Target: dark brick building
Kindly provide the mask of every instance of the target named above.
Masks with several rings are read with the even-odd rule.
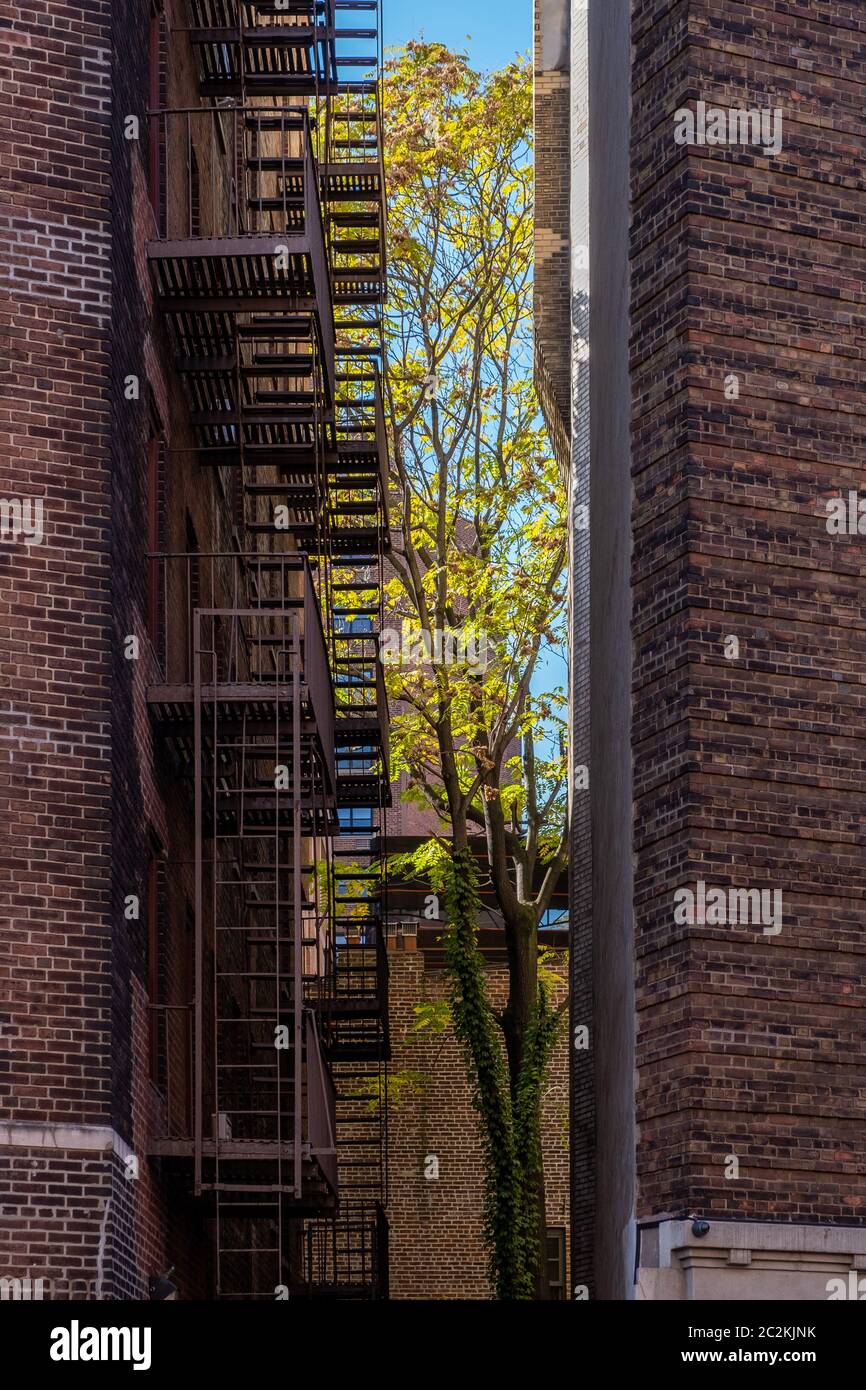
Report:
[[[592,991],[592,1048],[573,1062],[575,1116],[591,1125],[595,1162],[574,1145],[574,1210],[595,1176],[594,1224],[577,1227],[573,1276],[599,1298],[829,1298],[830,1282],[866,1264],[862,846],[860,708],[863,673],[863,561],[855,525],[840,533],[828,525],[828,503],[862,486],[864,385],[857,375],[863,336],[862,96],[866,77],[866,20],[862,7],[842,1],[725,3],[715,0],[592,0],[571,6],[572,298],[579,309],[584,288],[574,248],[589,244],[589,350],[573,345],[572,486],[590,489],[589,574],[575,567],[574,613],[589,613],[589,705],[575,701],[576,739],[590,738],[591,838],[576,855],[574,874],[591,873],[588,936],[575,937],[575,960],[591,955],[575,985]],[[562,156],[550,171],[539,149],[538,181],[559,191]],[[704,1235],[691,1229],[694,1214],[710,1223]]]
[[[349,34],[334,7],[214,0],[34,0],[0,6],[4,394],[0,406],[4,473],[0,556],[4,849],[10,924],[3,930],[0,1276],[46,1280],[47,1297],[147,1298],[151,1279],[171,1268],[182,1297],[264,1297],[293,1293],[383,1296],[388,1285],[380,1120],[355,1121],[355,1077],[382,1069],[387,1057],[385,945],[380,925],[387,713],[376,661],[388,468],[379,381],[384,222],[377,80],[380,46],[375,6]]]

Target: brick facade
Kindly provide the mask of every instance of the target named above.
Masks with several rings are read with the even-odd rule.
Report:
[[[730,4],[693,0],[688,4],[637,3],[632,6],[632,261],[634,768],[636,854],[638,1217],[668,1213],[856,1223],[866,1216],[866,1132],[861,1064],[864,896],[859,801],[863,755],[855,736],[860,710],[864,564],[856,538],[828,536],[823,499],[862,482],[864,386],[855,365],[861,350],[864,214],[860,183],[866,18],[853,4]],[[749,923],[676,925],[671,894],[699,880],[725,887],[761,886],[783,894],[782,930],[775,935]],[[701,101],[725,108],[779,108],[783,113],[782,149],[675,144],[674,111]],[[739,1159],[739,1177],[725,1177],[728,1154]]]
[[[569,894],[571,1031],[593,1025],[590,800],[585,774],[590,762],[590,672],[589,653],[590,563],[588,512],[590,499],[589,362],[586,350],[589,335],[588,67],[586,13],[556,0],[536,0],[534,17],[535,227],[534,308],[535,340],[534,379],[553,448],[569,494],[569,607],[570,827]],[[593,1272],[590,1254],[594,1221],[595,1145],[594,1052],[592,1046],[575,1051],[570,1078],[571,1202],[572,1282],[593,1290]]]
[[[534,187],[534,252],[535,378],[537,391],[556,456],[563,470],[567,469],[571,429],[571,325],[570,170],[569,139],[571,123],[569,7],[565,0],[535,0],[533,49],[535,182]]]
[[[51,1297],[146,1298],[149,1277],[174,1264],[186,1296],[208,1293],[204,1228],[171,1203],[171,1191],[147,1154],[150,1137],[166,1129],[166,1097],[151,1075],[148,967],[148,870],[153,858],[189,865],[192,849],[183,794],[153,739],[145,692],[156,671],[147,617],[148,448],[159,434],[164,455],[190,442],[187,407],[156,316],[143,250],[156,225],[150,201],[146,113],[149,101],[150,0],[87,0],[75,5],[3,5],[2,56],[10,75],[0,88],[4,170],[10,196],[0,217],[1,257],[10,270],[3,327],[7,371],[2,411],[3,495],[44,500],[45,541],[29,548],[4,538],[0,553],[7,760],[4,784],[5,858],[13,927],[3,937],[10,983],[4,1039],[0,1165],[9,1216],[0,1229],[0,1274],[45,1279]],[[163,484],[165,547],[183,551],[188,515],[204,548],[216,548],[215,519],[231,525],[214,485],[182,460]],[[180,107],[197,99],[190,51],[177,36],[167,62],[166,26],[180,24],[182,3],[169,0],[161,20],[164,94]],[[139,116],[140,139],[125,139],[125,116]],[[137,661],[125,654],[130,635],[141,642]],[[123,911],[130,895],[140,900],[137,918]],[[127,400],[126,381],[137,377],[139,397]],[[183,903],[170,916],[183,931]]]
[[[640,1297],[824,1297],[823,1284],[810,1282],[808,1252],[831,1248],[836,1261],[862,1259],[865,1128],[860,1064],[863,896],[857,795],[863,568],[856,535],[828,535],[826,501],[859,486],[864,460],[860,355],[863,212],[858,179],[866,18],[850,3],[723,3],[719,0],[633,0],[621,6],[592,1],[572,9],[571,104],[572,288],[575,292],[586,196],[580,114],[589,100],[590,346],[592,385],[579,340],[573,356],[572,488],[580,496],[580,455],[591,458],[591,594],[579,544],[573,549],[572,708],[575,746],[592,741],[592,830],[574,846],[572,918],[592,921],[590,961],[573,952],[575,999],[593,989],[594,1047],[573,1068],[572,1128],[590,1113],[596,1162],[574,1157],[596,1183],[594,1233],[575,1204],[575,1280],[586,1268],[600,1297],[631,1297],[637,1255]],[[782,894],[781,931],[753,922],[675,921],[675,892],[702,881],[710,888],[758,888]],[[674,140],[676,112],[711,107],[782,112],[782,147]],[[782,1282],[733,1286],[724,1271],[749,1265],[748,1245]],[[724,1233],[697,1250],[686,1219],[695,1211]],[[536,312],[540,335],[560,300],[541,280]],[[581,69],[575,35],[588,10],[588,74]],[[580,703],[579,657],[591,669],[590,708]],[[580,612],[589,605],[591,652],[581,645]],[[594,1072],[595,1114],[586,1111],[586,1071]],[[542,111],[538,160],[568,162],[546,149]],[[540,187],[552,187],[556,169],[538,168]],[[591,902],[579,895],[591,872]]]
[[[110,7],[106,0],[69,4],[37,0],[26,6],[2,4],[0,129],[5,197],[0,215],[0,252],[4,281],[3,338],[4,386],[0,417],[4,498],[42,499],[45,539],[31,546],[8,534],[0,542],[0,627],[2,631],[4,758],[3,792],[4,872],[10,910],[2,946],[5,990],[0,1111],[5,1122],[0,1150],[3,1200],[16,1202],[0,1230],[0,1272],[12,1276],[98,1278],[99,1237],[113,1183],[110,1159],[91,1143],[111,1125],[111,925],[109,884],[110,628],[109,556],[110,372],[108,329],[110,306]],[[59,1151],[42,1149],[40,1124],[86,1128]]]
[[[406,1078],[390,1107],[388,1133],[389,1162],[390,1296],[395,1299],[489,1299],[480,1224],[482,1192],[481,1149],[461,1050],[450,1028],[435,1036],[416,1030],[415,1005],[446,998],[446,981],[435,939],[439,933],[428,929],[421,937],[399,937],[402,949],[389,949],[392,1076]],[[568,1048],[566,1028],[555,1051],[543,1111],[543,1135],[547,1227],[568,1229]],[[507,992],[507,970],[492,956],[487,967],[490,998],[503,1005]],[[439,1179],[425,1178],[425,1160],[431,1154],[438,1158]]]

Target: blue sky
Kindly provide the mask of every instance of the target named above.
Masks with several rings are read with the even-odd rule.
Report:
[[[385,46],[391,46],[422,36],[429,41],[441,41],[456,49],[467,51],[473,64],[481,70],[498,67],[512,58],[516,52],[529,50],[532,40],[532,0],[431,0],[426,4],[413,0],[382,0]]]

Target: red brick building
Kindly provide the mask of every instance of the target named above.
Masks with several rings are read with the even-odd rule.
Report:
[[[826,503],[860,489],[864,463],[862,353],[864,8],[841,0],[739,3],[701,0],[538,6],[541,16],[571,10],[572,297],[588,294],[588,332],[573,352],[572,473],[576,499],[589,496],[588,542],[578,537],[573,598],[577,639],[588,634],[589,692],[574,687],[575,739],[589,737],[591,840],[575,855],[575,992],[592,1018],[593,1047],[574,1064],[573,1117],[588,1142],[574,1144],[574,1196],[595,1186],[592,1218],[576,1230],[574,1277],[600,1298],[827,1298],[829,1285],[866,1262],[862,817],[860,812],[864,565],[856,528],[831,532]],[[573,253],[588,246],[588,285]],[[538,162],[541,186],[562,174]]]
[[[387,937],[389,970],[388,1195],[390,1298],[490,1299],[482,1234],[483,1174],[479,1119],[473,1108],[464,1052],[454,1033],[448,1001],[453,987],[445,972],[444,934],[448,925],[442,904],[427,882],[392,872],[389,883]],[[569,1171],[569,1045],[566,1018],[551,1059],[543,1100],[541,1139],[543,1160],[547,1241],[547,1273],[552,1299],[566,1298],[568,1285]],[[478,943],[485,969],[487,994],[497,1012],[506,1005],[509,989],[506,931],[492,888],[481,885]],[[567,993],[568,897],[564,875],[539,932],[542,966],[554,1002],[559,1006]],[[439,829],[432,814],[409,805],[414,833],[388,836],[391,854],[405,854]],[[484,865],[486,851],[476,844],[478,863]],[[389,827],[399,811],[396,806],[388,813]]]
[[[38,0],[0,6],[4,394],[0,410],[4,466],[0,578],[4,747],[4,876],[11,907],[3,938],[0,1275],[45,1279],[49,1297],[142,1298],[169,1267],[182,1297],[383,1296],[388,1286],[380,1121],[350,1126],[357,1073],[383,1068],[387,1055],[385,946],[380,924],[387,715],[376,657],[383,551],[387,543],[385,430],[379,388],[385,228],[377,85],[380,45],[375,6],[351,32],[334,7],[217,0]]]
[[[389,1004],[391,1048],[391,1093],[388,1121],[388,1214],[390,1238],[390,1298],[395,1299],[489,1299],[491,1295],[481,1234],[482,1155],[477,1118],[472,1108],[465,1061],[450,1024],[430,1013],[430,1007],[447,1001],[448,989],[444,970],[441,924],[408,922],[389,934]],[[565,1027],[552,1057],[542,1110],[547,1238],[546,1257],[551,1299],[565,1299],[568,1290],[567,1237],[569,1222],[568,1039]],[[487,988],[495,1008],[504,1006],[508,983],[502,928],[482,927],[479,939],[487,971]],[[562,953],[566,932],[548,932],[553,955],[547,966],[564,980],[552,995],[558,1004],[565,992],[566,964]]]

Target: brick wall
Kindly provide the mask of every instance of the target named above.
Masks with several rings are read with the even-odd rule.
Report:
[[[114,1122],[138,1159],[138,1179],[124,1191],[140,1279],[174,1265],[183,1296],[210,1296],[208,1241],[203,1224],[147,1156],[152,1137],[184,1132],[189,1113],[189,1052],[185,1044],[185,1014],[160,1015],[157,1024],[161,1047],[171,1046],[173,1089],[168,1095],[164,1065],[153,1075],[150,1057],[150,1005],[189,1005],[191,982],[184,972],[194,852],[192,800],[153,730],[146,697],[148,685],[159,679],[162,650],[149,636],[147,536],[149,440],[156,434],[161,440],[160,546],[169,552],[186,552],[189,523],[202,553],[222,548],[223,528],[231,529],[227,501],[214,478],[200,471],[193,455],[188,403],[176,372],[168,333],[156,309],[145,249],[159,231],[149,185],[149,44],[152,7],[148,0],[125,0],[114,6],[114,82],[112,242],[112,583],[114,619],[112,729],[112,894],[114,922],[114,1019],[112,1064],[115,1080]],[[187,12],[183,0],[167,0],[159,18],[162,101],[178,109],[198,103],[195,60],[181,30]],[[151,996],[148,976],[147,867],[156,853],[160,863],[157,1002]],[[188,598],[176,565],[161,588],[165,625],[178,635],[185,632]],[[176,159],[161,203],[173,208],[186,190],[185,162]],[[120,113],[140,116],[142,139],[125,141]],[[140,895],[142,908],[138,922],[124,920],[124,901],[130,893]],[[140,639],[140,659],[126,660],[123,641],[129,633]],[[122,388],[129,374],[139,378],[141,397],[128,401]]]
[[[0,541],[0,635],[2,667],[4,878],[9,914],[2,936],[3,972],[7,982],[2,1038],[0,1173],[6,1218],[0,1228],[0,1271],[13,1275],[94,1275],[104,1200],[110,1186],[109,1163],[100,1151],[44,1152],[39,1124],[106,1126],[110,1116],[110,902],[105,868],[109,844],[109,356],[110,7],[107,0],[33,0],[28,5],[0,4],[0,137],[5,195],[0,208],[0,263],[3,275],[2,354],[4,365],[0,426],[3,498],[40,499],[44,509],[44,541],[30,546],[8,535]],[[36,1147],[17,1142],[35,1124]]]
[[[416,1004],[446,998],[446,980],[441,966],[423,949],[389,950],[391,1035],[393,1056],[388,1072],[409,1081],[390,1110],[388,1127],[390,1255],[390,1297],[396,1299],[486,1299],[490,1297],[480,1226],[482,1191],[481,1153],[475,1114],[471,1105],[462,1052],[450,1028],[438,1036],[414,1032]],[[543,1136],[548,1226],[568,1229],[568,1048],[565,1028],[553,1059],[543,1115]],[[502,964],[491,963],[488,976],[491,998],[501,1007],[507,994],[507,972]],[[424,1177],[425,1157],[433,1153],[439,1160],[439,1179]]]
[[[4,941],[13,974],[11,1002],[18,1026],[5,1031],[14,1062],[29,1057],[34,1087],[11,1090],[8,1070],[1,1082],[13,1116],[27,1120],[48,1106],[54,1118],[103,1119],[110,1089],[107,1068],[86,1046],[106,1034],[108,999],[103,973],[108,948],[108,900],[101,864],[108,844],[108,785],[104,767],[108,744],[108,364],[106,336],[109,310],[107,4],[74,5],[3,6],[3,16],[16,26],[4,29],[3,62],[11,71],[0,92],[4,161],[9,196],[0,217],[6,298],[4,316],[6,366],[2,410],[3,495],[43,501],[45,541],[32,545],[4,536],[0,553],[0,592],[4,672],[6,878],[16,925]],[[60,98],[50,112],[48,80]]]
[[[7,195],[0,213],[0,259],[4,267],[1,497],[43,499],[44,543],[0,542],[0,638],[2,642],[4,873],[12,912],[2,947],[10,980],[0,1068],[0,1192],[8,1216],[0,1230],[0,1275],[45,1277],[51,1297],[146,1297],[148,1277],[175,1263],[185,1296],[208,1293],[203,1225],[192,1221],[148,1155],[151,1136],[166,1129],[166,1100],[150,1073],[146,920],[148,864],[156,848],[171,865],[187,866],[192,859],[191,808],[153,737],[145,695],[157,668],[147,635],[147,455],[150,436],[161,431],[168,451],[190,444],[188,410],[153,303],[144,247],[156,230],[148,189],[149,0],[83,0],[75,5],[37,0],[25,5],[0,4],[0,138]],[[164,545],[183,551],[189,512],[203,550],[213,547],[227,508],[221,493],[179,453],[164,462]],[[197,100],[192,55],[177,32],[164,52],[164,97],[181,107]],[[182,959],[188,868],[173,873],[166,959]],[[164,35],[186,15],[183,0],[168,0],[162,22]],[[124,138],[126,115],[140,117],[141,139]],[[123,905],[132,894],[141,900],[138,918],[126,918]],[[128,376],[138,377],[139,398],[127,400],[124,387]],[[126,659],[126,637],[140,639],[140,658]],[[176,978],[166,985],[171,1002],[181,1002]]]
[[[567,466],[571,424],[571,311],[569,217],[570,172],[569,157],[570,105],[569,54],[569,7],[565,0],[534,0],[534,248],[535,383],[555,453],[563,469]]]
[[[858,1223],[866,1212],[866,1137],[862,1051],[866,882],[863,871],[863,562],[862,539],[827,535],[824,498],[862,484],[866,452],[862,348],[865,214],[862,191],[866,17],[860,4],[640,0],[632,5],[632,156],[633,612],[638,1051],[638,1216],[661,1212]],[[702,100],[724,108],[782,108],[782,150],[674,144],[674,111]],[[724,887],[763,887],[783,893],[782,930],[770,936],[758,925],[675,924],[672,892],[699,879]],[[739,1159],[739,1177],[725,1178],[728,1154]],[[738,397],[724,390],[736,376]]]
[[[588,60],[586,10],[557,0],[536,0],[534,15],[535,262],[534,273],[535,382],[553,448],[569,493],[570,538],[569,571],[570,850],[569,879],[571,1030],[591,1026],[593,1016],[590,800],[583,770],[589,767],[590,714],[589,614],[590,610],[590,561],[588,515],[590,495],[589,359],[586,347],[589,340]],[[588,1047],[574,1052],[570,1076],[571,1228],[572,1282],[593,1290],[592,1240],[595,1206],[595,1160],[594,1045]]]

